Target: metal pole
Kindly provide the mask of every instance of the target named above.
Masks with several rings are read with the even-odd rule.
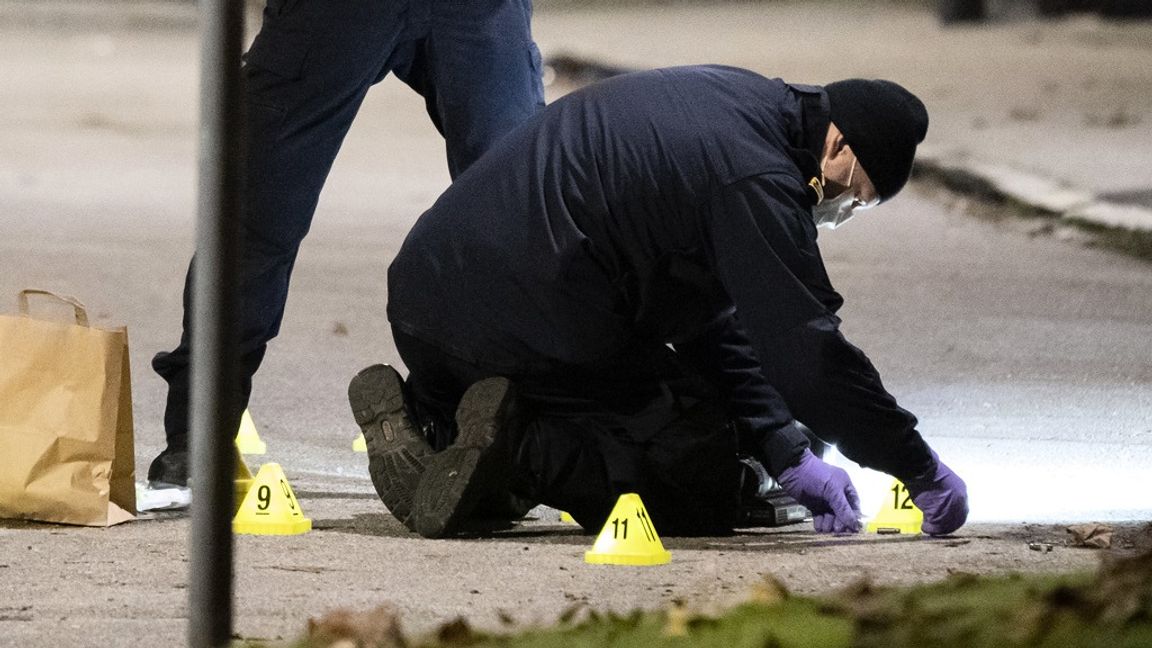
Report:
[[[232,585],[233,549],[231,525],[235,463],[233,439],[238,412],[237,335],[234,323],[237,306],[236,270],[240,216],[242,208],[244,119],[240,59],[243,38],[244,0],[201,0],[201,97],[197,247],[194,264],[191,363],[191,430],[193,497],[190,541],[189,614],[188,645],[193,648],[216,648],[230,644],[232,632]]]

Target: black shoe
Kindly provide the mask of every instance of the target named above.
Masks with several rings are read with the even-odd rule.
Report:
[[[459,433],[455,442],[445,450],[432,456],[428,461],[416,491],[412,514],[415,530],[424,537],[439,538],[454,534],[462,530],[480,502],[507,488],[513,457],[521,432],[516,410],[513,386],[506,378],[487,378],[474,384],[466,391],[459,404],[456,417]]]
[[[373,365],[359,372],[351,381],[348,388],[348,396],[352,411],[366,441],[370,476],[379,497],[392,514],[410,529],[413,499],[417,484],[432,451],[406,413],[403,394],[403,381],[395,369],[386,365]]]
[[[149,487],[154,489],[171,488],[188,488],[189,462],[189,454],[187,450],[174,450],[167,448],[152,461],[148,470],[147,477]]]

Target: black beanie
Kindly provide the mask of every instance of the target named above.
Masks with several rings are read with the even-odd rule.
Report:
[[[876,188],[882,201],[890,198],[902,189],[910,175],[916,147],[925,137],[928,125],[928,115],[924,104],[913,94],[898,84],[883,80],[847,79],[823,86],[829,98],[831,121],[838,127]]]

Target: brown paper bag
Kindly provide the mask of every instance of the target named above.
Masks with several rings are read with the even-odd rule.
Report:
[[[18,296],[20,317],[0,316],[0,517],[104,527],[135,519],[133,423],[127,334],[125,329],[105,330],[90,327],[84,307],[77,300],[38,290],[22,290]],[[73,307],[75,324],[34,319],[28,315],[28,295],[43,295]]]

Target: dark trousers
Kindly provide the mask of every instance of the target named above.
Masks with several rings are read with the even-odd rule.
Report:
[[[739,507],[739,472],[736,433],[728,421],[726,403],[713,386],[685,371],[673,351],[661,345],[590,366],[566,366],[536,373],[508,375],[452,356],[431,345],[394,329],[395,344],[409,371],[406,397],[411,412],[432,433],[430,441],[438,450],[450,443],[455,431],[453,421],[456,408],[465,390],[476,381],[501,374],[513,381],[523,414],[524,437],[510,468],[512,493],[566,511],[587,530],[599,531],[620,494],[631,492],[639,493],[659,533],[667,535],[716,535],[730,532]]]
[[[252,378],[263,358],[267,343],[278,334],[298,247],[308,230],[322,188],[338,150],[369,87],[393,73],[424,97],[430,118],[445,138],[449,169],[454,178],[499,138],[543,106],[539,53],[530,36],[531,0],[269,0],[261,30],[244,60],[247,106],[248,167],[242,250],[239,265],[240,307],[235,315],[240,336],[241,406],[246,407]],[[189,392],[189,325],[191,310],[191,266],[184,290],[183,334],[176,350],[155,355],[152,368],[170,384],[164,420],[169,451],[187,449]]]

